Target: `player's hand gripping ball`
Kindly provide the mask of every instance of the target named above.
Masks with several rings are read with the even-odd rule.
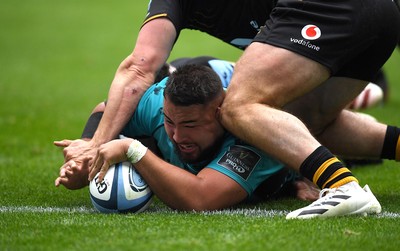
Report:
[[[95,208],[102,213],[138,213],[146,210],[151,203],[153,194],[150,188],[130,162],[123,162],[110,166],[102,182],[98,183],[98,173],[90,183],[89,188],[91,201]]]

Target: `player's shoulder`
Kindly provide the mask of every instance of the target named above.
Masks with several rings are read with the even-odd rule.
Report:
[[[262,158],[263,156],[262,152],[257,149],[258,148],[253,147],[247,143],[237,138],[228,132],[225,136],[225,139],[221,149],[221,153],[236,157],[240,159],[241,159],[247,156],[250,156],[251,158],[258,159]]]
[[[165,90],[166,84],[167,82],[169,77],[165,77],[160,81],[151,85],[146,91],[144,95],[145,96],[157,95],[158,96],[159,94],[163,94],[164,88]]]
[[[221,154],[248,161],[254,165],[259,165],[263,166],[267,164],[268,165],[280,165],[280,163],[274,158],[269,155],[263,151],[259,149],[240,139],[229,133],[228,132],[223,145],[221,149]]]
[[[150,111],[154,112],[159,109],[163,106],[164,97],[163,93],[165,88],[168,77],[164,78],[164,79],[157,83],[155,83],[148,88],[141,98],[137,107],[137,110],[149,112]]]

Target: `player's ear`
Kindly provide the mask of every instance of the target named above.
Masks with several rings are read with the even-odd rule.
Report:
[[[217,107],[216,112],[215,116],[216,114],[216,119],[220,121],[221,121],[221,107],[223,102],[226,95],[225,91],[223,91],[219,99],[219,105]]]
[[[226,95],[225,91],[224,90],[219,98],[219,102],[218,100],[219,103],[216,109],[215,115],[217,120],[220,121],[221,121],[221,107],[223,102]]]
[[[221,117],[221,106],[218,106],[215,113],[215,116],[218,121],[220,121]]]

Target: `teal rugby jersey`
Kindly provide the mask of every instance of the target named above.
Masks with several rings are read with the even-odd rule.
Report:
[[[165,161],[182,168],[194,174],[196,174],[205,167],[213,169],[230,177],[242,186],[247,192],[250,197],[258,185],[275,173],[284,168],[284,165],[255,148],[245,144],[230,134],[226,133],[224,142],[219,152],[215,154],[215,158],[210,162],[206,163],[191,164],[183,163],[174,152],[174,146],[168,137],[164,127],[163,102],[164,98],[163,93],[167,78],[160,82],[151,86],[145,93],[141,99],[134,114],[122,132],[124,136],[133,138],[141,136],[152,136],[156,141]]]

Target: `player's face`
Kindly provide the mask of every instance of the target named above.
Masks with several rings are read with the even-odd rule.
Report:
[[[214,103],[207,105],[175,106],[166,98],[164,102],[164,123],[166,131],[171,141],[174,143],[176,152],[183,162],[194,163],[206,160],[214,155],[220,146],[224,133],[224,129],[218,121],[217,118],[218,104]]]

